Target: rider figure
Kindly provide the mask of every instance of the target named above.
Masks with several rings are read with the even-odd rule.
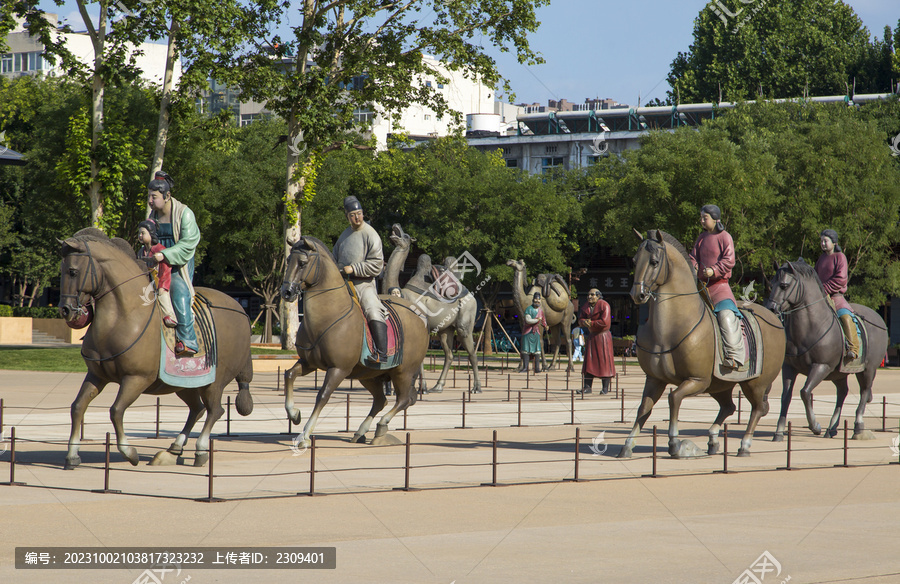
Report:
[[[703,231],[698,237],[690,254],[691,263],[697,271],[700,281],[706,283],[722,334],[725,353],[724,367],[738,369],[744,364],[744,350],[740,324],[741,315],[728,282],[735,264],[735,253],[733,240],[720,220],[722,211],[715,205],[704,205],[700,212],[700,223]]]
[[[534,373],[541,373],[540,358],[543,340],[543,331],[547,329],[547,322],[541,304],[541,294],[537,291],[533,296],[533,304],[525,309],[524,320],[525,325],[522,334],[522,352],[527,360],[529,355],[533,355],[534,359]]]
[[[387,326],[385,322],[386,311],[378,296],[375,279],[382,271],[384,262],[381,238],[371,226],[363,220],[363,210],[356,196],[349,196],[344,199],[343,207],[350,225],[340,236],[333,248],[333,254],[339,268],[354,285],[362,309],[368,322],[374,342],[376,353],[367,359],[369,365],[375,365],[386,362],[387,357]]]
[[[138,258],[147,261],[152,265],[150,269],[157,289],[156,296],[163,315],[164,325],[169,328],[176,328],[177,322],[169,294],[169,289],[171,285],[171,267],[166,260],[158,262],[151,257],[166,248],[159,242],[156,222],[148,219],[140,222],[138,226],[138,239],[141,244],[138,254]]]
[[[152,255],[157,262],[167,261],[172,267],[170,294],[175,314],[177,318],[175,355],[188,357],[194,355],[199,349],[191,306],[194,293],[192,283],[194,268],[194,254],[200,239],[200,232],[193,211],[170,195],[175,181],[166,173],[158,170],[154,179],[148,185],[148,202],[150,209],[149,219],[156,221],[159,241],[166,248]]]
[[[860,342],[852,316],[852,311],[850,305],[844,297],[847,290],[848,280],[848,264],[847,259],[838,242],[838,235],[836,231],[831,229],[826,229],[821,232],[820,242],[823,253],[816,262],[815,269],[823,285],[825,291],[831,298],[833,302],[847,341],[847,359],[856,359],[860,351]]]

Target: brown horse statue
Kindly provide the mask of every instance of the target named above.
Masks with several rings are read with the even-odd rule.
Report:
[[[206,411],[206,420],[196,443],[195,466],[203,466],[208,459],[209,437],[214,423],[225,412],[220,402],[224,388],[232,380],[237,380],[239,389],[236,404],[239,414],[248,415],[254,406],[248,389],[252,374],[249,319],[241,307],[231,297],[212,289],[194,288],[210,302],[217,335],[218,360],[214,382],[196,389],[168,386],[159,379],[162,317],[154,301],[145,301],[149,281],[146,265],[136,259],[133,251],[125,240],[117,238],[110,239],[99,229],[87,228],[62,242],[60,314],[69,322],[83,324],[85,314],[93,313],[83,341],[81,353],[89,370],[71,407],[71,430],[65,468],[71,469],[79,465],[79,434],[88,404],[110,383],[119,384],[119,391],[110,411],[119,451],[133,466],[138,464],[139,456],[135,448],[129,445],[123,426],[124,412],[141,394],[160,395],[174,393],[189,406],[189,415],[182,430],[168,450],[157,454],[150,464],[173,464],[182,452],[192,429],[202,413]]]
[[[865,405],[873,399],[872,388],[875,376],[889,343],[887,328],[882,318],[872,309],[863,305],[850,304],[864,331],[865,351],[857,363],[844,363],[844,339],[837,315],[830,304],[820,279],[814,268],[802,260],[775,266],[776,273],[771,283],[771,293],[765,304],[784,320],[787,339],[786,355],[782,371],[783,388],[780,413],[773,441],[783,440],[788,412],[797,375],[806,375],[806,381],[800,392],[811,431],[817,435],[822,433],[821,425],[817,422],[812,405],[812,392],[822,381],[831,380],[837,389],[835,408],[825,435],[832,438],[837,434],[843,404],[849,392],[848,377],[855,373],[860,389],[860,396],[854,423],[853,439],[871,439],[875,437],[864,426]]]
[[[395,405],[377,423],[374,443],[386,440],[388,425],[394,415],[416,402],[413,380],[426,356],[429,336],[425,322],[413,311],[409,302],[404,299],[381,295],[382,301],[392,303],[402,323],[402,363],[391,369],[372,369],[359,364],[366,323],[362,312],[348,292],[347,285],[328,248],[320,241],[311,237],[304,237],[292,247],[281,291],[282,297],[290,303],[304,291],[304,318],[296,336],[296,346],[299,358],[296,364],[285,372],[285,408],[294,425],[300,423],[301,414],[294,404],[293,391],[294,379],[320,369],[326,372],[312,413],[296,442],[302,446],[308,446],[318,418],[333,392],[345,378],[357,379],[373,395],[373,403],[369,413],[354,435],[352,442],[363,442],[374,418],[388,403],[383,390],[384,381],[389,379],[395,389]]]
[[[672,235],[652,229],[646,239],[634,231],[641,243],[634,259],[634,283],[630,295],[637,304],[649,303],[649,319],[637,329],[636,343],[639,364],[647,376],[642,399],[634,426],[618,456],[623,459],[631,456],[634,440],[649,417],[653,406],[660,398],[668,383],[677,386],[669,395],[670,416],[669,435],[669,454],[677,459],[698,456],[703,453],[689,440],[678,440],[678,413],[683,398],[707,392],[720,404],[718,415],[709,431],[708,455],[717,452],[720,425],[736,410],[731,393],[736,382],[715,377],[716,357],[715,329],[718,325],[710,307],[702,299],[698,289],[696,274],[682,245]],[[776,316],[761,306],[747,303],[743,307],[752,311],[757,317],[761,334],[759,345],[762,352],[762,364],[757,376],[738,382],[751,405],[751,413],[738,455],[748,456],[754,430],[760,419],[769,409],[767,397],[774,379],[780,371],[785,351],[785,334]]]

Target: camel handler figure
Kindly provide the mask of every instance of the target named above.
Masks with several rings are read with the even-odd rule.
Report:
[[[527,370],[529,356],[534,357],[534,374],[542,372],[540,361],[543,341],[543,332],[549,328],[541,305],[542,299],[540,292],[536,292],[533,296],[533,303],[525,310],[523,331],[521,339],[521,348],[524,360],[525,370]]]
[[[333,248],[333,255],[338,266],[354,286],[361,306],[369,325],[377,353],[366,360],[372,366],[385,362],[387,358],[387,326],[385,322],[386,311],[378,296],[375,282],[375,278],[381,274],[384,266],[384,259],[381,239],[373,227],[364,221],[362,207],[357,198],[351,195],[345,198],[343,206],[350,225],[340,236]]]
[[[815,269],[823,285],[825,291],[831,299],[847,340],[847,350],[846,359],[851,360],[856,359],[860,352],[860,341],[856,327],[853,321],[851,308],[844,296],[847,290],[848,282],[848,261],[838,242],[838,235],[836,231],[831,229],[824,229],[820,235],[820,246],[824,253],[817,260]]]
[[[743,317],[738,309],[729,281],[736,259],[733,238],[726,230],[721,220],[721,211],[717,205],[704,205],[700,211],[700,224],[703,230],[698,237],[690,254],[691,263],[697,271],[698,280],[706,284],[722,334],[725,354],[724,366],[735,369],[742,367],[744,362],[744,349],[740,321]]]

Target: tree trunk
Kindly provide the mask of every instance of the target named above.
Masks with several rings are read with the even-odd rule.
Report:
[[[175,40],[180,26],[173,15],[169,35],[166,62],[162,90],[161,101],[158,122],[158,128],[154,156],[151,166],[150,181],[154,178],[157,171],[162,170],[170,122],[170,107],[173,82],[176,46]]]
[[[99,181],[99,165],[97,160],[98,150],[104,127],[104,97],[105,83],[102,75],[107,18],[106,13],[108,5],[108,0],[101,0],[99,13],[97,30],[93,31],[87,11],[83,0],[79,0],[78,4],[80,12],[88,29],[94,51],[94,60],[92,76],[91,131],[91,146],[90,150],[91,170],[91,177],[88,189],[88,195],[91,207],[91,225],[100,229],[100,220],[103,214],[103,207],[101,191],[101,185]]]

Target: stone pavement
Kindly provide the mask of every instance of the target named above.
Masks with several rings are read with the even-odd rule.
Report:
[[[633,364],[619,376],[620,397],[592,395],[572,401],[562,371],[535,377],[489,370],[486,391],[466,402],[466,429],[460,429],[467,380],[463,371],[443,394],[428,394],[408,411],[391,422],[391,434],[403,441],[410,434],[412,493],[392,490],[405,484],[405,445],[375,447],[347,442],[369,407],[368,393],[347,384],[334,394],[317,429],[315,497],[308,496],[311,452],[294,446],[285,418],[278,371],[291,360],[255,361],[254,413],[243,419],[232,410],[229,437],[224,419],[216,423],[215,495],[229,500],[212,504],[193,501],[208,494],[207,468],[145,466],[157,448],[166,448],[183,423],[185,409],[173,395],[160,398],[160,438],[156,438],[156,398],[144,396],[126,414],[126,432],[141,454],[142,466],[132,468],[112,447],[110,486],[122,494],[91,493],[103,485],[103,437],[112,428],[107,415],[116,387],[107,388],[89,408],[80,469],[61,471],[68,434],[68,408],[81,382],[81,374],[0,371],[5,448],[11,425],[17,428],[17,479],[26,486],[0,486],[3,543],[0,547],[0,582],[106,582],[130,584],[141,579],[142,570],[15,570],[13,560],[15,546],[246,546],[335,546],[338,566],[333,570],[212,570],[183,567],[181,574],[167,573],[162,582],[368,582],[717,582],[732,583],[766,551],[781,570],[754,574],[764,582],[900,582],[900,558],[894,551],[900,508],[900,466],[892,449],[900,416],[900,370],[880,370],[873,403],[868,406],[866,423],[876,440],[848,442],[851,468],[833,467],[843,461],[842,436],[827,440],[809,433],[799,399],[791,404],[793,472],[774,470],[786,463],[786,444],[771,441],[780,401],[780,380],[770,395],[772,410],[761,422],[748,458],[727,457],[729,474],[716,473],[726,461],[720,456],[675,461],[666,455],[667,403],[660,399],[629,461],[614,458],[633,422],[644,377]],[[682,409],[681,435],[704,447],[716,403],[706,395],[687,400]],[[835,403],[833,386],[824,383],[816,392],[815,410],[825,426]],[[314,375],[298,381],[298,399],[305,417],[314,402]],[[728,450],[734,454],[749,411],[743,399],[742,420],[730,417]],[[515,486],[480,486],[492,480],[493,432],[498,434],[497,483]],[[643,477],[652,471],[652,425],[658,425],[657,478]],[[842,416],[851,422],[857,399],[854,380]],[[580,434],[579,483],[565,480],[575,478],[575,430]],[[0,481],[7,481],[10,452],[0,455]],[[880,432],[883,397],[887,432]]]

